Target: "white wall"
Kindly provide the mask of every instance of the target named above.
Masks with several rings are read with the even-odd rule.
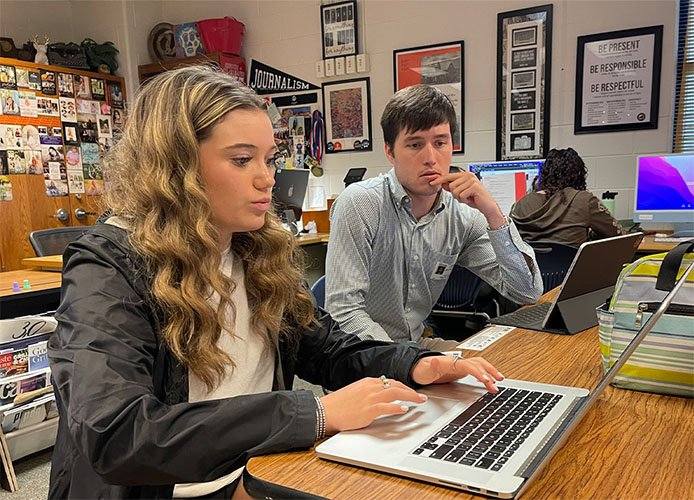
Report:
[[[670,151],[675,64],[676,0],[554,0],[550,147],[573,147],[582,155],[589,169],[588,187],[598,195],[606,190],[617,191],[616,216],[627,219],[632,214],[636,156],[645,153],[661,153]],[[315,84],[342,77],[319,80],[314,75],[314,64],[321,56],[319,0],[153,1],[148,0],[21,2],[1,0],[0,5],[0,28],[3,34],[21,40],[36,31],[58,38],[72,36],[76,42],[89,35],[99,41],[111,39],[121,51],[121,67],[131,99],[137,80],[137,65],[151,62],[146,46],[147,35],[155,23],[162,21],[177,23],[230,15],[243,22],[246,28],[241,54],[248,59],[253,58]],[[372,106],[373,152],[324,155],[325,180],[328,193],[339,193],[343,187],[342,180],[349,167],[368,166],[367,178],[391,168],[383,153],[383,142],[378,123],[386,101],[393,92],[392,50],[463,39],[465,43],[465,153],[454,157],[454,164],[493,160],[495,156],[496,64],[496,13],[539,5],[544,2],[523,0],[358,0],[360,48],[369,55]],[[664,24],[659,126],[656,130],[573,135],[576,41],[579,35]],[[27,15],[21,5],[31,5],[31,14]]]

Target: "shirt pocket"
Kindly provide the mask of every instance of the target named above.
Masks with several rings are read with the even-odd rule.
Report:
[[[458,258],[458,254],[445,254],[436,252],[432,252],[428,259],[426,274],[429,280],[433,282],[441,281],[444,285],[449,277]]]

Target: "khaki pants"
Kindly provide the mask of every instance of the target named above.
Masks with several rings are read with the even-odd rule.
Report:
[[[422,337],[418,340],[418,344],[427,349],[440,352],[455,350],[457,345],[461,344],[461,341],[453,340],[447,340],[436,337],[432,337],[433,331],[430,327],[426,327],[423,332]]]

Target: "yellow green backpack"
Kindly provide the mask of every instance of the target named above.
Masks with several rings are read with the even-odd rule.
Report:
[[[690,276],[665,313],[619,372],[612,385],[622,388],[677,396],[694,397],[694,277]],[[606,372],[634,337],[636,333],[661,303],[664,297],[694,258],[694,241],[682,243],[668,253],[650,255],[637,260],[626,267],[618,278],[612,300],[597,310],[599,322],[599,337],[603,367]]]

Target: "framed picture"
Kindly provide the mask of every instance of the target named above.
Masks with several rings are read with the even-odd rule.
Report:
[[[658,125],[658,116],[663,29],[663,25],[617,31],[578,37],[576,78],[574,134],[646,129],[655,129]]]
[[[394,91],[398,91],[406,87],[418,84],[427,84],[438,88],[449,97],[455,108],[457,120],[455,133],[453,137],[453,153],[464,153],[464,79],[463,75],[464,67],[464,41],[456,41],[447,43],[397,50],[393,50]]]
[[[323,45],[323,59],[341,56],[358,54],[357,10],[357,0],[347,0],[327,5],[321,5],[321,25]]]
[[[75,122],[62,122],[63,130],[63,140],[65,145],[79,145],[78,124]]]
[[[334,153],[350,151],[372,151],[372,145],[370,99],[370,78],[365,78],[325,83],[322,87],[326,133],[326,153]]]
[[[552,20],[553,9],[551,4],[531,8],[499,13],[497,20],[497,133],[496,160],[511,160],[537,158],[544,158],[548,150],[550,124],[549,120],[550,96]]]

